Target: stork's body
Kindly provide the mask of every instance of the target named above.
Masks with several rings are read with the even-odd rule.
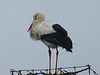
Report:
[[[43,42],[49,49],[49,74],[51,74],[51,70],[50,72],[51,66],[51,52],[50,48],[56,48],[57,53],[56,54],[56,68],[55,69],[57,69],[57,64],[58,52],[57,47],[60,46],[66,49],[66,51],[72,52],[71,48],[72,50],[72,42],[67,33],[67,31],[58,24],[47,20],[45,20],[45,17],[42,13],[38,12],[36,14],[35,13],[33,17],[34,19],[28,31],[30,30],[30,34],[31,38],[35,40],[39,40]],[[56,74],[56,70],[55,71]]]

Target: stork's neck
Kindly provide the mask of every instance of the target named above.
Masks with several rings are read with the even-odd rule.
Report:
[[[33,27],[42,22],[44,21],[42,20],[33,20],[32,25],[33,23]]]

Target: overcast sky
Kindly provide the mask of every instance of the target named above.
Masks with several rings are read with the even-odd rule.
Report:
[[[0,0],[0,75],[10,75],[9,70],[12,68],[17,70],[20,69],[33,69],[48,68],[48,57],[49,59],[48,53],[48,49],[43,43],[39,41],[32,41],[29,35],[29,31],[28,33],[27,30],[31,23],[33,19],[33,14],[38,11],[40,11],[45,14],[47,20],[50,20],[54,22],[58,23],[67,30],[69,35],[73,42],[73,54],[65,51],[65,50],[59,47],[59,54],[58,67],[63,67],[74,66],[90,64],[95,71],[99,74],[100,74],[100,0]],[[52,50],[52,68],[56,67],[55,66],[55,58],[56,50]],[[83,75],[85,74],[80,74]]]

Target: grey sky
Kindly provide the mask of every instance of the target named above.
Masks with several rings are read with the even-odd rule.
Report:
[[[32,41],[30,38],[29,33],[27,33],[27,30],[31,23],[33,19],[33,14],[38,11],[40,11],[44,13],[47,19],[58,23],[67,30],[69,35],[73,41],[74,46],[73,49],[73,54],[67,52],[61,48],[59,48],[59,56],[58,67],[62,67],[73,66],[90,64],[95,71],[99,74],[100,74],[100,50],[99,46],[100,48],[100,0],[15,0],[17,1],[11,0],[0,0],[0,75],[9,75],[9,69],[13,68],[16,69],[23,69],[48,68],[48,49],[42,42],[38,41]],[[54,50],[52,50],[52,68],[56,67],[55,66],[55,57],[56,51]]]

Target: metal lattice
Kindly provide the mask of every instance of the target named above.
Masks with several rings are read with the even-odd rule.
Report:
[[[66,67],[60,68],[62,67],[58,68],[57,69],[57,75],[76,75],[82,72],[87,71],[88,71],[88,75],[92,75],[90,74],[94,75],[92,74],[97,75],[98,75],[93,69],[92,70],[90,65],[85,65],[87,66],[78,66],[70,67]],[[40,75],[38,74],[44,75],[48,75],[48,73],[49,69],[38,69],[24,70],[18,70],[10,69],[10,74],[13,75]],[[73,68],[73,71],[69,71],[70,68],[72,70]],[[51,71],[52,71],[56,69],[51,69]],[[91,72],[92,72],[92,73],[91,74]]]

